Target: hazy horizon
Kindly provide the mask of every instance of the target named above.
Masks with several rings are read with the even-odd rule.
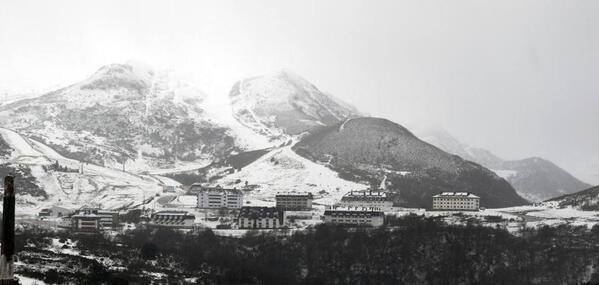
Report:
[[[287,68],[315,84],[318,88],[354,105],[360,110],[373,116],[387,118],[411,128],[433,125],[440,125],[461,141],[472,146],[486,148],[506,160],[539,156],[553,161],[585,182],[599,184],[599,115],[596,109],[599,104],[599,37],[599,1],[501,1],[486,3],[479,1],[379,1],[374,3],[365,1],[264,1],[259,3],[228,1],[210,2],[182,1],[170,6],[163,1],[46,1],[2,1],[0,12],[0,94],[54,89],[85,79],[103,65],[137,59],[158,69],[172,69],[185,75],[213,96],[225,96],[236,80]]]

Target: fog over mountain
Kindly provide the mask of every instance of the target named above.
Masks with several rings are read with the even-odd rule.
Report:
[[[374,6],[362,1],[264,1],[259,6],[249,2],[221,1],[210,3],[183,2],[166,8],[161,1],[100,1],[96,2],[66,1],[3,1],[0,15],[0,100],[13,100],[20,94],[30,97],[31,90],[47,90],[81,81],[95,72],[99,66],[136,59],[156,67],[175,70],[198,83],[208,95],[227,101],[231,87],[237,80],[289,67],[320,88],[355,106],[362,112],[389,119],[412,129],[421,124],[438,123],[466,144],[490,150],[506,160],[537,156],[551,160],[585,182],[599,185],[599,118],[597,114],[599,62],[599,2],[591,1],[540,2],[536,1],[497,1],[493,3],[432,1],[427,3],[380,1]]]

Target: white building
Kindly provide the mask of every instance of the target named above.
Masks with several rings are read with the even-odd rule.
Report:
[[[385,192],[367,190],[361,191],[352,191],[344,195],[341,199],[337,206],[343,207],[374,208],[378,208],[383,210],[383,211],[392,209],[393,203],[389,198]]]
[[[479,210],[480,204],[480,197],[468,192],[443,192],[434,196],[433,197],[433,210],[464,210],[475,211]]]
[[[281,210],[274,207],[242,207],[239,213],[238,218],[238,227],[241,229],[274,229],[281,228],[284,224],[284,212]]]
[[[186,228],[192,228],[194,224],[195,220],[195,216],[185,211],[160,211],[152,214],[148,225],[152,226],[161,227]]]
[[[275,196],[276,202],[276,208],[283,210],[294,211],[312,210],[312,206],[313,194],[306,192],[301,193],[279,193]]]
[[[231,189],[227,189],[223,188],[216,186],[218,187],[203,187],[197,194],[197,208],[216,209],[224,208],[231,209],[238,209],[242,207],[243,203],[243,192],[235,188]]]
[[[325,210],[324,215],[324,223],[349,225],[364,226],[382,226],[384,223],[384,212],[379,208],[371,208],[349,207],[337,207],[335,206],[330,209]]]
[[[81,208],[75,214],[71,216],[71,226],[74,230],[85,231],[97,231],[103,229],[110,228],[114,228],[118,226],[119,222],[119,213],[113,211],[101,210],[97,208]]]

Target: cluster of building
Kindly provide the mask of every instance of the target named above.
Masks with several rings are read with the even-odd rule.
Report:
[[[360,191],[353,191],[349,192],[342,197],[340,202],[326,210],[323,217],[325,223],[350,225],[355,226],[381,226],[384,222],[384,211],[388,211],[392,208],[393,204],[392,200],[388,197],[387,193],[381,191],[364,190]]]
[[[197,208],[206,209],[216,209],[239,210],[237,217],[237,224],[240,229],[276,229],[285,226],[285,211],[308,211],[312,209],[312,203],[313,197],[311,193],[279,193],[275,196],[276,206],[272,207],[243,206],[244,198],[243,191],[235,188],[225,188],[218,186],[212,187],[204,186],[200,184],[194,184],[189,187],[188,194],[197,195]]]
[[[74,211],[59,207],[54,207],[41,210],[38,215],[42,218],[61,218],[68,222],[68,227],[75,232],[97,232],[105,230],[112,230],[120,227],[120,215],[118,211],[103,210],[99,208],[87,207]],[[192,228],[195,220],[195,216],[185,211],[159,211],[153,213],[147,217],[144,217],[143,221],[147,226],[154,227],[185,228]]]
[[[285,211],[308,211],[312,209],[313,194],[304,192],[302,193],[291,192],[289,193],[279,193],[275,196],[276,206],[274,207],[262,207],[246,206],[241,208],[238,215],[237,220],[238,227],[241,229],[275,229],[285,227]]]
[[[292,211],[312,211],[313,194],[306,192],[277,193],[275,197],[275,207],[244,206],[244,194],[242,190],[234,188],[210,187],[194,184],[189,188],[189,192],[197,196],[197,208],[206,209],[222,209],[238,211],[236,221],[239,229],[277,229],[285,226],[285,212]],[[358,226],[380,226],[384,224],[385,212],[392,209],[393,203],[387,193],[380,191],[365,190],[361,191],[351,191],[344,195],[336,205],[328,207],[324,212],[322,219],[325,223]],[[105,229],[115,229],[119,224],[119,212],[104,210],[97,208],[87,207],[74,211],[57,206],[40,210],[39,216],[43,218],[60,217],[70,219],[70,228],[76,231],[85,232],[93,232]],[[480,197],[468,192],[443,192],[432,197],[432,210],[477,211],[480,207]],[[194,226],[195,216],[185,211],[169,211],[157,211],[142,217],[146,224],[153,227],[190,228]],[[175,191],[170,188],[166,191]]]

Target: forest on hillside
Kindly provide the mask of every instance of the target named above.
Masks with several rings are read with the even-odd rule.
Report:
[[[251,232],[240,238],[218,236],[209,230],[185,233],[166,229],[155,230],[140,228],[115,236],[95,235],[79,235],[28,228],[19,232],[17,238],[21,265],[17,266],[17,273],[57,283],[66,282],[93,284],[144,284],[154,280],[203,284],[591,284],[599,281],[599,225],[591,229],[566,225],[521,230],[516,236],[502,229],[470,225],[461,226],[449,225],[434,219],[414,216],[389,219],[386,226],[379,228],[347,228],[323,224],[288,236],[266,232]],[[80,253],[76,256],[50,250],[51,238],[70,241]]]

